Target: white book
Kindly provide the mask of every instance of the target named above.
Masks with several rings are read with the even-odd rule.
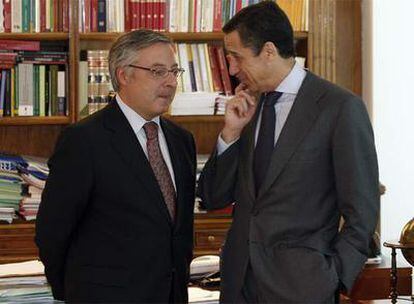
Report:
[[[178,1],[180,0],[170,0],[168,6],[169,6],[167,10],[169,15],[169,21],[168,19],[169,26],[168,28],[169,32],[176,32],[178,31],[177,16],[179,6],[177,5],[179,4]]]
[[[51,28],[51,24],[50,20],[51,16],[50,5],[51,5],[51,1],[54,1],[52,0],[45,0],[46,4],[46,17],[45,15],[46,27],[45,25],[46,30],[50,30]]]
[[[34,107],[33,100],[33,64],[21,63],[17,65],[19,69],[18,75],[19,87],[19,103],[18,116],[33,116],[33,105]]]
[[[35,32],[38,33],[40,32],[40,0],[35,0]],[[33,9],[32,7],[31,9]]]
[[[200,92],[204,91],[204,90],[201,73],[201,64],[199,58],[198,49],[197,44],[192,43],[191,45],[190,43],[190,48],[193,60],[194,72],[196,83],[197,91],[201,91]]]
[[[0,1],[0,32],[4,32],[4,12],[3,14],[4,9],[3,5],[3,1]]]
[[[22,32],[22,4],[21,0],[11,0],[11,32]]]
[[[185,43],[179,43],[178,46],[178,52],[180,59],[181,67],[186,71],[182,74],[183,86],[183,92],[190,92],[192,91],[190,73],[187,52],[187,47]]]
[[[179,18],[180,22],[180,26],[179,31],[182,32],[188,32],[189,30],[189,0],[180,0],[181,4],[180,14]]]
[[[39,68],[39,116],[45,116],[45,106],[46,102],[45,97],[45,86],[46,72],[45,65],[40,65]]]
[[[199,63],[203,88],[204,92],[212,92],[212,86],[209,80],[208,72],[207,68],[209,68],[209,64],[207,64],[207,60],[205,51],[204,44],[197,44],[198,53],[199,59]]]
[[[81,61],[79,62],[78,79],[78,86],[79,90],[78,99],[78,109],[79,113],[78,117],[83,118],[81,117],[87,116],[88,112],[88,62],[86,61]]]
[[[116,31],[119,32],[124,32],[125,30],[125,13],[129,14],[129,12],[125,12],[125,2],[122,0],[118,0],[116,8],[116,15],[115,13],[116,19]]]

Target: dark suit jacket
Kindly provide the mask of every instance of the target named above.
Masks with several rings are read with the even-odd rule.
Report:
[[[55,151],[49,162],[50,174],[43,194],[36,225],[36,242],[40,251],[40,257],[45,266],[46,275],[55,297],[73,302],[169,302],[170,290],[174,289],[174,302],[187,302],[187,287],[193,242],[193,214],[195,179],[195,146],[191,134],[161,117],[161,125],[166,138],[174,170],[177,189],[177,217],[174,226],[170,218],[159,187],[148,161],[130,125],[115,101],[101,111],[81,122],[67,128],[59,138]]]
[[[379,204],[379,190],[377,160],[372,129],[363,102],[356,96],[312,74],[307,73],[274,150],[265,180],[257,195],[254,185],[252,165],[254,149],[254,134],[257,115],[244,129],[240,139],[219,156],[214,152],[206,165],[200,181],[200,195],[209,209],[220,208],[235,201],[234,217],[222,254],[222,272],[221,299],[225,302],[235,302],[244,280],[244,276],[249,258],[263,301],[285,303],[293,302],[312,303],[330,302],[340,282],[349,291],[365,262],[370,238],[375,228]],[[338,229],[341,214],[345,219],[345,224],[339,234]]]

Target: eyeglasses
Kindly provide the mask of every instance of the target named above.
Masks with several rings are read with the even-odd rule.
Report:
[[[184,72],[185,70],[181,68],[175,67],[177,68],[168,69],[164,67],[157,67],[151,68],[129,64],[129,66],[134,68],[146,70],[151,72],[155,78],[166,78],[168,75],[168,73],[172,73],[176,78],[180,77]]]

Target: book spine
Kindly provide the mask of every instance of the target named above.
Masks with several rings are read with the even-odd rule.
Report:
[[[12,28],[12,32],[22,32],[22,4],[21,0],[11,0],[11,18]]]
[[[58,81],[57,77],[58,73],[58,66],[56,65],[51,65],[50,68],[50,100],[51,114],[52,116],[56,116],[58,112],[57,90]]]
[[[11,4],[10,0],[1,0],[3,1],[3,5],[4,23],[4,32],[11,32],[12,28],[11,15]]]
[[[65,32],[69,32],[69,0],[62,0],[62,31]]]
[[[40,65],[39,68],[39,116],[45,116],[45,73],[46,69],[45,65]]]
[[[106,0],[98,0],[98,12],[97,10],[98,16],[97,14],[98,20],[98,32],[106,32],[107,27],[106,18]]]
[[[65,75],[66,71],[58,71],[57,74],[57,115],[62,116],[66,115],[66,96]]]
[[[224,92],[224,88],[222,82],[218,65],[216,52],[215,51],[215,46],[211,45],[208,45],[208,50],[210,61],[211,72],[212,76],[213,84],[214,91],[219,92]]]
[[[166,31],[166,10],[167,5],[166,0],[161,0],[159,6],[159,27],[160,31]]]
[[[224,91],[227,96],[232,95],[232,90],[231,83],[229,75],[226,61],[224,52],[223,47],[219,46],[216,49],[219,67],[221,76],[223,83]]]
[[[30,4],[31,0],[22,0],[22,32],[30,32],[30,14]]]
[[[91,2],[91,31],[94,32],[98,32],[98,0],[90,0]]]
[[[33,89],[34,87],[33,94],[34,111],[33,115],[35,116],[39,116],[39,67],[38,65],[34,65],[33,72]]]
[[[124,12],[125,10],[124,19],[124,26],[125,32],[129,32],[131,30],[132,26],[132,19],[133,15],[132,8],[130,5],[132,3],[128,0],[124,0]]]

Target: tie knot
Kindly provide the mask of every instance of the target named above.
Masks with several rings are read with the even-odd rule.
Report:
[[[282,92],[272,91],[273,92],[268,92],[265,97],[264,103],[264,107],[265,106],[273,107],[276,103],[282,94]]]
[[[158,133],[158,125],[154,122],[153,121],[145,123],[143,127],[146,134],[147,140],[151,140],[157,137]]]

